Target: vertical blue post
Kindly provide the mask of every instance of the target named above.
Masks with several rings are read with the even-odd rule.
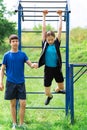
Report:
[[[65,101],[66,99],[65,103],[66,101],[66,116],[68,114],[69,104],[69,96],[70,98],[69,93],[69,15],[68,6],[68,2],[66,5],[66,96]]]
[[[73,88],[74,90],[74,86],[73,83],[74,85],[73,78],[73,64],[70,64],[70,107],[71,121],[72,125],[74,122],[74,93]]]
[[[21,17],[22,11],[21,13],[22,9],[21,4],[19,2],[18,11],[18,32],[19,44],[19,50],[21,50]]]
[[[18,32],[19,44],[19,50],[21,50],[21,10],[22,12],[21,8],[21,4],[19,2],[18,9]],[[16,122],[17,120],[17,113],[20,106],[19,105],[19,100],[16,100]]]

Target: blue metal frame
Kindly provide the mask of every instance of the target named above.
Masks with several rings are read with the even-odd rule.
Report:
[[[63,12],[65,12],[64,21],[66,21],[66,64],[65,62],[66,70],[66,95],[65,100],[66,104],[65,108],[66,114],[67,115],[69,111],[69,108],[71,108],[70,103],[70,95],[69,80],[69,13],[70,13],[69,9],[68,5],[69,7],[68,2],[68,0],[65,1],[67,1],[66,4],[66,10]],[[25,21],[24,19],[23,10],[23,9],[20,3],[23,1],[21,1],[19,2],[18,11],[18,30],[19,44],[19,49],[20,51],[22,46],[21,45],[21,19]],[[41,2],[43,1],[38,1]],[[29,0],[28,2],[30,2]],[[58,2],[57,0],[56,2]],[[62,0],[61,2],[63,2]]]
[[[66,19],[65,17],[66,21],[66,116],[68,114],[69,108],[69,102],[70,98],[69,93],[69,13],[68,8],[68,4],[67,2],[66,9]]]
[[[20,3],[19,2],[18,8],[19,12],[18,10],[18,33],[19,45],[18,49],[21,50],[21,15],[22,11],[21,13],[22,7]],[[17,120],[17,115],[19,107],[19,100],[16,100],[16,122]]]
[[[71,122],[73,125],[74,121],[74,95],[73,91],[74,93],[73,88],[74,90],[73,83],[73,65],[71,63],[69,71],[70,72],[69,79],[70,83],[69,81],[70,93],[70,108]]]
[[[22,7],[20,3],[18,6],[18,11],[19,9],[18,14],[18,32],[19,44],[19,50],[21,50],[21,15],[22,11],[21,13]]]
[[[70,66],[69,73],[70,71],[69,79],[70,83],[69,81],[70,93],[70,108],[71,122],[73,125],[74,121],[74,67],[87,67],[87,65],[87,64],[70,64]],[[87,68],[86,68],[80,76],[81,77],[86,71],[87,73]],[[80,68],[80,70],[81,70],[81,69]],[[78,72],[77,73],[78,75]],[[77,81],[77,80],[76,79],[76,81]]]

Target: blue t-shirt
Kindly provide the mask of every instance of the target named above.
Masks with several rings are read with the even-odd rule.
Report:
[[[7,81],[8,81],[18,84],[19,83],[23,83],[25,81],[24,78],[24,64],[28,59],[28,58],[25,53],[21,51],[15,52],[7,51],[9,52],[5,53],[2,64],[6,65],[6,69]]]
[[[58,57],[56,49],[54,44],[50,45],[48,45],[47,50],[46,48],[45,59],[45,65],[49,67],[57,67],[58,59]]]

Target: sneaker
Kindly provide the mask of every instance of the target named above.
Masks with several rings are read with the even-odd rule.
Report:
[[[16,130],[17,124],[13,123],[12,128],[12,130]]]
[[[64,90],[59,90],[57,93],[55,90],[55,93],[66,94],[66,91]]]
[[[45,100],[45,105],[47,105],[51,102],[49,101],[53,98],[53,94],[52,97],[47,97],[46,102]]]

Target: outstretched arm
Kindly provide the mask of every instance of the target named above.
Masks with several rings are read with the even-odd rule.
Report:
[[[43,12],[43,16],[42,29],[42,40],[45,41],[46,37],[46,15],[48,14],[48,10],[44,10]]]
[[[32,68],[36,68],[37,69],[38,68],[38,64],[37,63],[33,63],[29,60],[27,60],[26,63]]]
[[[62,28],[62,10],[58,10],[57,13],[59,16],[59,21],[58,32],[57,37],[60,42],[61,38]]]
[[[1,66],[0,75],[0,89],[2,92],[4,88],[3,81],[4,75],[5,65],[3,65]]]

